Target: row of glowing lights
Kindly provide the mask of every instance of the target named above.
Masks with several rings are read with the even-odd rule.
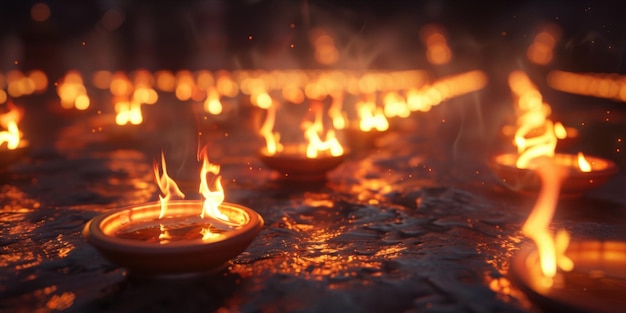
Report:
[[[280,143],[272,144],[279,136],[270,125],[279,103],[303,104],[321,101],[328,97],[332,98],[332,105],[328,112],[332,121],[331,129],[322,128],[320,115],[316,113],[315,121],[303,121],[301,125],[308,125],[304,131],[310,144],[318,146],[323,150],[329,150],[333,155],[340,154],[336,141],[335,130],[342,130],[348,126],[346,107],[344,100],[347,96],[358,97],[358,101],[353,104],[358,117],[358,127],[363,131],[383,131],[389,128],[389,118],[398,117],[406,118],[414,111],[426,112],[447,99],[483,88],[486,84],[486,75],[480,71],[472,71],[440,79],[430,83],[427,72],[417,70],[392,72],[360,71],[201,71],[193,72],[185,70],[176,72],[158,71],[153,74],[146,70],[138,70],[128,75],[122,72],[96,71],[90,80],[97,89],[110,91],[116,114],[115,120],[118,125],[141,124],[143,120],[141,105],[153,105],[159,100],[158,91],[174,93],[178,100],[201,102],[206,112],[217,115],[223,112],[223,102],[224,98],[247,97],[252,105],[268,110],[267,119],[260,132],[268,143],[268,152],[273,153],[281,150],[270,147],[280,147]],[[12,71],[5,76],[0,74],[1,102],[7,101],[7,95],[13,98],[44,92],[47,85],[47,78],[40,70],[27,73]],[[77,71],[70,71],[55,83],[61,106],[66,109],[87,110],[91,102],[83,76]],[[310,157],[316,152],[309,152]]]
[[[546,278],[542,282],[546,287],[551,286],[558,267],[566,271],[572,270],[575,264],[565,254],[569,241],[569,233],[560,229],[555,235],[548,229],[558,200],[561,175],[558,168],[551,160],[554,156],[554,152],[558,138],[565,138],[565,129],[560,123],[549,120],[550,106],[543,102],[541,95],[536,87],[523,72],[516,71],[509,75],[509,84],[516,101],[518,127],[515,136],[514,142],[518,149],[517,167],[536,169],[542,178],[542,190],[534,208],[522,229],[523,233],[536,242],[542,272]],[[231,227],[241,226],[220,212],[219,205],[224,201],[224,191],[220,183],[219,166],[209,163],[205,150],[198,156],[202,161],[200,192],[204,199],[201,218],[206,214]],[[185,197],[176,184],[167,174],[164,155],[162,155],[160,168],[155,161],[154,173],[163,196],[160,196],[161,206],[161,218],[166,215],[168,201],[173,197],[181,199]],[[591,166],[580,152],[578,158],[579,171],[591,172]],[[161,225],[160,243],[169,243],[169,235],[165,226]],[[204,240],[213,239],[220,236],[204,228],[201,232]],[[215,178],[212,191],[207,182],[207,173],[212,173]],[[317,121],[322,111],[315,109]],[[542,131],[539,135],[535,133],[538,129]]]
[[[312,101],[313,119],[302,123],[303,132],[308,142],[305,154],[310,158],[316,157],[320,151],[328,151],[332,155],[342,155],[344,151],[334,135],[334,129],[324,130],[321,122],[323,111],[315,102],[329,96],[336,100],[328,111],[334,128],[343,129],[346,125],[341,106],[344,92],[352,93],[357,90],[366,95],[355,105],[361,118],[360,125],[361,130],[370,130],[377,127],[378,123],[367,124],[383,116],[388,127],[387,116],[405,117],[413,111],[425,111],[447,99],[483,88],[487,82],[484,73],[476,71],[455,75],[429,83],[425,72],[413,71],[390,73],[371,72],[357,77],[356,73],[333,71],[309,72],[299,71],[265,72],[260,71],[218,72],[201,71],[194,74],[188,71],[174,73],[162,71],[153,76],[148,71],[137,71],[134,76],[134,83],[123,73],[97,72],[94,76],[94,85],[102,90],[108,88],[115,98],[132,99],[130,103],[155,104],[159,96],[153,86],[163,91],[173,91],[179,100],[217,100],[222,97],[234,97],[241,93],[249,96],[252,104],[267,110],[266,119],[260,131],[267,141],[266,151],[270,154],[281,152],[282,146],[279,141],[279,134],[272,130],[279,101],[270,95],[282,90],[283,99],[295,103],[302,103],[305,97]],[[508,79],[517,104],[518,123],[514,141],[519,153],[516,166],[520,168],[533,168],[537,166],[533,161],[543,157],[553,158],[557,140],[566,137],[563,126],[550,120],[550,106],[544,103],[538,90],[523,72],[513,72]],[[558,197],[558,180],[555,193],[551,183],[547,188],[554,191],[549,195],[542,195],[522,231],[537,243],[542,270],[546,277],[554,277],[557,266],[570,271],[574,264],[564,255],[568,242],[568,233],[561,231],[555,237],[548,229]],[[86,93],[82,78],[78,72],[69,72],[56,86],[63,107],[78,107]],[[40,72],[33,71],[27,75],[7,74],[7,91],[13,96],[45,90],[40,83],[44,80]],[[0,142],[7,142],[8,148],[15,148],[20,141],[14,139],[19,132],[16,121],[20,114],[12,110],[0,117],[0,123],[8,130],[0,132]],[[220,216],[218,207],[223,199],[221,184],[214,192],[208,189],[205,178],[200,191],[206,199],[202,215],[206,211],[209,215],[225,220],[229,217]],[[598,80],[596,75],[585,75],[555,71],[549,77],[550,85],[557,86],[559,81],[584,80]],[[606,96],[615,94],[615,79],[612,85],[599,82],[586,86],[584,94]],[[172,186],[177,186],[167,176],[165,170],[163,177],[159,178],[161,190],[165,195],[161,203],[167,203]],[[590,171],[592,167],[579,152],[579,170]],[[204,158],[203,177],[209,172],[218,173]],[[384,91],[383,106],[379,106],[375,101],[377,91]],[[400,89],[407,80],[412,82],[412,88]],[[538,129],[544,131],[538,135],[534,134]],[[558,175],[541,175],[552,178]],[[589,92],[595,87],[597,92]]]

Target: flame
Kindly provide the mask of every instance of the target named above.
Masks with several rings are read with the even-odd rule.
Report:
[[[204,198],[203,207],[200,216],[204,219],[205,214],[223,221],[228,222],[229,218],[220,211],[219,206],[224,200],[224,191],[222,185],[221,186],[220,166],[209,162],[206,149],[203,149],[198,157],[202,157],[202,167],[200,173],[200,180],[199,192]],[[210,190],[207,178],[208,173],[212,173],[214,176],[214,190]]]
[[[312,105],[312,109],[315,115],[314,122],[305,121],[302,126],[304,130],[304,134],[307,141],[306,152],[307,158],[316,158],[319,152],[328,151],[333,156],[339,156],[344,153],[344,149],[336,137],[333,129],[328,130],[326,133],[326,139],[324,140],[320,139],[320,134],[323,133],[324,129],[322,121],[322,112],[321,103],[315,101]]]
[[[335,92],[332,97],[332,102],[328,112],[329,117],[332,119],[333,127],[336,129],[344,129],[346,125],[346,121],[341,109],[343,104],[343,92]]]
[[[223,110],[222,104],[220,100],[219,95],[216,89],[212,87],[209,87],[207,93],[207,97],[204,104],[204,109],[211,114],[215,115],[219,115]]]
[[[522,231],[525,235],[533,240],[536,244],[542,273],[546,279],[541,282],[547,287],[552,285],[552,278],[556,275],[557,267],[565,271],[571,271],[574,265],[572,260],[565,256],[565,251],[569,243],[569,234],[563,230],[558,231],[554,237],[549,229],[549,225],[553,217],[558,199],[561,183],[565,175],[562,169],[554,164],[552,158],[542,157],[536,160],[539,164],[536,168],[542,183],[540,192],[537,200],[528,218],[523,226]]]
[[[7,149],[12,150],[16,149],[19,145],[21,140],[21,133],[17,125],[21,119],[23,114],[22,110],[15,106],[14,106],[12,102],[8,102],[7,105],[9,111],[5,113],[0,115],[0,127],[7,129],[0,132],[0,146],[5,143],[7,144]]]
[[[280,137],[278,133],[273,130],[275,122],[276,117],[277,105],[271,105],[266,111],[266,117],[264,122],[259,132],[264,137],[266,144],[266,151],[268,155],[273,155],[278,152],[282,151],[283,147],[280,143]]]
[[[200,173],[200,178],[199,193],[203,196],[204,200],[200,209],[200,218],[204,219],[208,216],[219,222],[218,226],[235,227],[242,225],[245,221],[232,219],[221,211],[220,206],[224,200],[224,190],[221,183],[220,166],[209,162],[206,148],[200,151],[198,155],[198,159],[202,158],[202,165]],[[163,152],[161,154],[161,167],[155,160],[153,167],[156,181],[162,194],[159,198],[161,206],[160,219],[166,216],[169,201],[174,198],[182,200],[185,196],[181,191],[174,180],[170,178],[167,172],[165,158]],[[161,244],[168,243],[171,237],[167,229],[166,225],[160,224],[160,233],[159,238]],[[205,227],[200,231],[203,240],[210,239],[220,235],[210,231],[209,227]],[[210,184],[207,178],[209,172],[214,177]]]
[[[384,114],[383,109],[377,107],[373,101],[362,101],[357,103],[357,111],[360,119],[359,126],[362,131],[368,132],[374,129],[380,131],[384,131],[389,128],[389,124],[387,119]]]
[[[155,161],[153,164],[153,168],[155,176],[156,181],[162,194],[158,196],[161,204],[161,211],[159,217],[159,219],[163,218],[166,213],[169,200],[175,197],[182,200],[185,196],[180,189],[174,180],[170,178],[167,172],[165,159],[163,151],[161,154],[161,162],[162,174],[160,174],[159,164]]]
[[[57,87],[57,91],[62,107],[66,109],[70,109],[73,107],[80,110],[86,110],[89,106],[89,100],[85,86],[84,86],[82,77],[80,73],[76,71],[68,71]]]
[[[116,116],[115,120],[117,125],[125,125],[129,123],[134,125],[138,125],[143,122],[143,118],[141,110],[141,103],[134,101],[120,100],[115,102],[115,106]]]
[[[583,153],[582,152],[578,152],[578,166],[581,172],[591,172],[592,168],[591,169],[591,164],[587,161]]]
[[[389,92],[383,97],[384,107],[384,112],[385,116],[390,118],[395,117],[407,118],[410,115],[411,111],[405,99],[396,92]]]
[[[517,102],[518,117],[517,121],[518,127],[514,137],[514,142],[517,147],[519,156],[515,165],[519,168],[529,168],[532,166],[531,161],[536,158],[542,156],[553,157],[558,138],[566,134],[562,125],[556,127],[559,130],[555,131],[555,125],[551,120],[547,118],[551,109],[547,104],[543,102],[542,96],[526,74],[520,71],[514,71],[509,76],[509,84],[516,98]],[[562,132],[559,128],[563,128]]]
[[[545,279],[541,282],[548,287],[552,285],[557,268],[568,271],[573,269],[573,262],[564,254],[569,242],[569,234],[561,229],[554,236],[549,229],[549,225],[553,217],[560,192],[561,182],[567,172],[563,167],[556,164],[554,158],[554,152],[558,138],[565,138],[568,134],[560,123],[554,123],[546,117],[550,114],[550,107],[544,102],[540,93],[527,76],[521,70],[510,73],[509,80],[510,87],[517,99],[518,125],[514,140],[517,146],[519,155],[515,165],[520,168],[533,168],[538,174],[541,180],[541,187],[539,195],[531,213],[522,228],[522,232],[536,243],[541,269]]]

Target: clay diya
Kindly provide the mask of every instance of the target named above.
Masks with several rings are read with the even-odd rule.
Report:
[[[541,272],[538,255],[535,245],[530,245],[524,247],[513,257],[509,273],[513,282],[525,292],[533,302],[549,312],[623,312],[626,305],[625,291],[626,287],[626,242],[579,241],[571,243],[564,254],[574,262],[574,269],[569,272],[558,272],[551,285],[542,283],[545,278]]]
[[[584,156],[587,162],[589,167],[586,171],[581,170],[578,164],[579,156],[570,154],[560,154],[556,153],[553,158],[555,164],[564,168],[567,175],[562,182],[560,195],[563,197],[575,197],[580,196],[586,192],[607,182],[612,176],[618,172],[618,169],[614,162],[609,160],[591,156]],[[516,163],[518,155],[514,153],[505,153],[492,158],[489,164],[492,169],[500,178],[503,184],[511,190],[524,193],[535,194],[539,191],[541,184],[540,178],[532,168],[520,168],[516,167]]]
[[[95,217],[84,226],[83,234],[88,242],[98,249],[106,258],[115,263],[127,268],[134,274],[154,276],[173,274],[181,274],[209,272],[218,269],[229,260],[235,257],[245,250],[263,227],[264,222],[261,216],[249,208],[236,204],[223,202],[219,206],[221,213],[228,217],[228,222],[209,217],[201,217],[198,213],[202,207],[202,200],[175,200],[168,203],[168,215],[160,219],[161,204],[157,202],[127,207]]]
[[[270,155],[264,147],[260,152],[259,157],[262,162],[270,168],[280,173],[279,180],[302,182],[317,182],[327,180],[326,174],[340,165],[345,160],[345,153],[336,156],[329,153],[321,153],[313,158],[308,158],[304,152],[304,146],[297,146],[285,146],[283,151]]]
[[[27,140],[21,139],[18,145],[15,149],[9,149],[4,145],[0,146],[0,166],[7,166],[15,162],[25,155],[28,151],[30,146]]]

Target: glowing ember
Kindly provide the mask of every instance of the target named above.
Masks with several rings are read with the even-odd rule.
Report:
[[[8,102],[7,105],[9,111],[5,113],[0,115],[0,126],[6,130],[0,131],[0,145],[1,147],[5,142],[8,150],[13,150],[19,147],[22,135],[17,125],[21,119],[23,114],[23,111],[17,107],[11,102]]]
[[[341,109],[343,105],[343,92],[334,92],[332,98],[332,103],[330,108],[328,112],[329,117],[332,119],[333,127],[336,129],[344,129],[346,125],[346,120],[343,113]]]

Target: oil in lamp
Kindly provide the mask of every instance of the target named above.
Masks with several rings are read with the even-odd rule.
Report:
[[[168,176],[164,157],[161,158],[162,174],[160,174],[159,165],[155,162],[154,169],[157,182],[163,194],[159,202],[149,203],[127,207],[95,217],[84,226],[83,234],[88,242],[98,249],[105,257],[116,263],[129,269],[133,274],[155,276],[209,272],[218,269],[225,263],[245,250],[262,228],[264,222],[261,216],[251,209],[237,204],[223,202],[224,194],[219,175],[220,166],[209,163],[204,149],[201,174],[200,191],[204,200],[182,200],[184,195],[174,181]],[[213,189],[209,188],[207,176],[210,172],[215,176]]]

